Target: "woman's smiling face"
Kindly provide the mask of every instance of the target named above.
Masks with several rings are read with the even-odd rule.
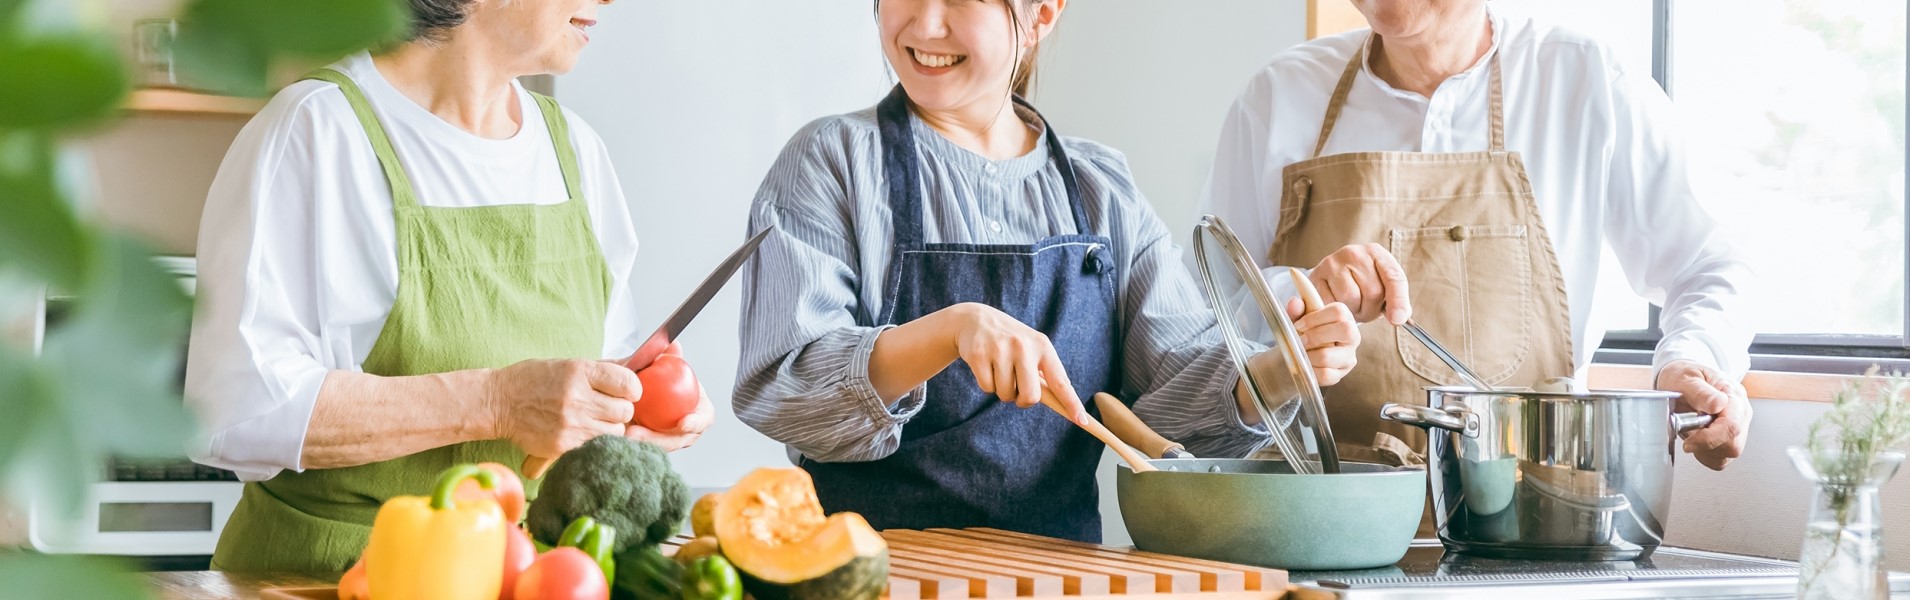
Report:
[[[923,110],[952,111],[975,105],[998,107],[1010,89],[1022,60],[1049,30],[1060,6],[1052,0],[880,0],[877,7],[883,51],[913,103]]]

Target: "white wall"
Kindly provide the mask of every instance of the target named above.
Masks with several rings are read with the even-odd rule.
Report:
[[[813,118],[872,107],[888,89],[888,73],[879,53],[870,3],[858,1],[753,0],[737,2],[621,2],[605,8],[578,68],[556,80],[556,97],[590,123],[603,137],[634,208],[641,244],[638,267],[652,291],[639,297],[644,324],[660,323],[720,259],[743,240],[748,207],[761,179],[788,138]],[[719,420],[695,447],[675,454],[676,465],[694,487],[724,487],[759,465],[788,465],[780,446],[736,420],[728,407],[738,356],[739,280],[724,290],[684,334],[685,352],[718,408]]]
[[[1808,425],[1829,409],[1828,403],[1756,400],[1749,444],[1745,455],[1721,472],[1712,472],[1687,456],[1681,457],[1676,469],[1671,517],[1666,540],[1671,545],[1796,560],[1812,498],[1812,485],[1795,470],[1785,450],[1804,443]],[[1899,475],[1881,488],[1881,504],[1884,517],[1885,565],[1893,571],[1910,571],[1910,476]]]
[[[1299,0],[1204,0],[1200,2],[1172,2],[1157,0],[1090,0],[1072,2],[1043,51],[1034,101],[1062,133],[1097,140],[1125,153],[1139,185],[1184,248],[1190,236],[1225,113],[1250,76],[1279,51],[1304,41],[1306,3]]]

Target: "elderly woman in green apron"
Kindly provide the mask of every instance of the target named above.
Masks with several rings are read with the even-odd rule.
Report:
[[[1484,0],[1354,0],[1372,28],[1315,40],[1281,53],[1254,76],[1231,110],[1223,130],[1204,208],[1228,219],[1246,243],[1266,251],[1271,264],[1307,267],[1323,297],[1350,305],[1363,325],[1358,371],[1326,393],[1333,428],[1342,442],[1405,440],[1408,449],[1424,451],[1425,432],[1377,418],[1381,403],[1423,401],[1422,386],[1459,383],[1443,364],[1393,326],[1412,318],[1441,339],[1493,385],[1529,386],[1551,377],[1584,373],[1603,331],[1592,310],[1603,248],[1611,249],[1635,291],[1663,308],[1654,363],[1657,388],[1682,393],[1681,409],[1713,414],[1717,420],[1683,440],[1684,448],[1709,468],[1721,469],[1744,449],[1752,410],[1739,383],[1748,366],[1749,332],[1734,322],[1750,269],[1729,247],[1693,192],[1667,96],[1649,77],[1622,64],[1609,47],[1568,29],[1494,13]]]
[[[691,444],[712,420],[707,398],[672,431],[653,431],[629,424],[641,389],[635,374],[603,358],[630,354],[640,337],[632,297],[636,242],[632,219],[601,139],[574,115],[515,83],[520,76],[568,71],[574,64],[605,0],[410,0],[416,19],[414,39],[379,55],[353,55],[281,91],[243,131],[228,153],[206,202],[199,245],[199,306],[190,346],[186,393],[210,433],[199,460],[237,472],[248,483],[212,557],[214,569],[342,572],[364,547],[375,512],[390,496],[425,493],[436,473],[452,464],[487,460],[517,466],[527,453],[552,457],[600,434],[627,435],[677,449]]]

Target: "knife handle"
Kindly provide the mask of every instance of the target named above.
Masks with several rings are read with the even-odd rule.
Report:
[[[1166,439],[1154,431],[1138,418],[1130,409],[1117,398],[1105,393],[1096,393],[1094,399],[1108,428],[1122,441],[1137,448],[1149,457],[1158,458],[1167,458],[1185,454],[1184,446]]]
[[[545,474],[554,462],[555,458],[550,458],[534,456],[527,456],[523,462],[520,471],[527,479],[539,479]]]

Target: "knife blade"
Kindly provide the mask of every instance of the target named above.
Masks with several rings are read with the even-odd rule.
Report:
[[[715,295],[721,290],[737,270],[752,256],[771,230],[766,229],[754,236],[734,251],[705,278],[688,298],[639,347],[624,364],[633,371],[639,371],[647,367],[666,350]]]
[[[707,275],[692,293],[636,351],[624,364],[633,371],[639,371],[651,365],[674,341],[733,276],[736,271],[751,258],[772,230],[766,229],[749,239]],[[542,477],[555,460],[549,457],[527,456],[519,470],[526,476],[534,479]]]

